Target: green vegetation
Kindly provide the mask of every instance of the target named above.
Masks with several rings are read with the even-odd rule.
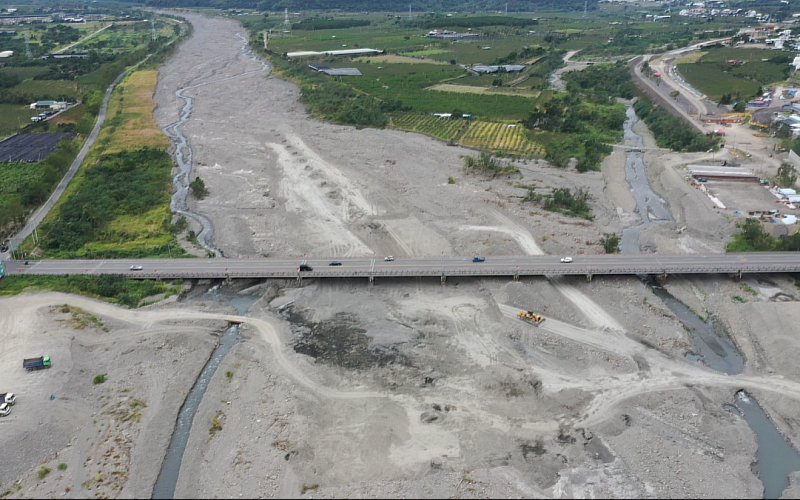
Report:
[[[556,167],[563,168],[567,166],[571,158],[579,158],[576,167],[578,171],[598,170],[603,157],[613,149],[607,144],[616,142],[622,137],[622,125],[626,117],[624,105],[620,104],[605,104],[589,102],[582,95],[570,94],[557,94],[543,106],[538,108],[523,122],[525,126],[533,131],[532,137],[545,146],[547,160]]]
[[[739,234],[733,236],[733,241],[727,245],[727,252],[743,252],[784,251],[800,251],[800,233],[796,233],[792,235],[775,237],[766,232],[759,221],[751,219],[747,219],[744,223],[736,225],[742,230]]]
[[[100,384],[107,382],[107,378],[106,374],[97,374],[93,379],[93,384],[97,385]]]
[[[746,303],[747,301],[740,296],[736,295],[735,295],[731,297],[733,302],[738,303]]]
[[[787,163],[782,163],[778,169],[776,177],[776,181],[780,187],[785,188],[794,188],[797,180],[797,173],[796,169],[793,164]]]
[[[491,173],[493,178],[497,175],[501,175],[514,173],[518,173],[519,169],[505,164],[486,152],[481,152],[477,158],[470,156],[464,157],[464,170],[469,173],[477,171],[485,173]]]
[[[180,280],[171,285],[162,281],[136,280],[126,279],[119,275],[110,275],[90,276],[86,275],[46,276],[24,275],[17,276],[9,275],[0,280],[0,296],[12,296],[27,292],[39,290],[51,290],[59,292],[78,294],[101,299],[133,308],[137,307],[144,297],[163,294],[167,297],[181,293]]]
[[[0,227],[6,235],[16,231],[24,225],[24,218],[26,213],[45,201],[68,169],[77,154],[80,147],[80,142],[64,139],[58,146],[55,152],[39,163],[5,163],[0,171]]]
[[[604,233],[603,237],[599,240],[604,249],[605,253],[609,254],[616,253],[620,252],[620,247],[621,237],[614,233]]]
[[[561,213],[565,215],[582,218],[588,220],[592,220],[591,209],[588,203],[592,196],[586,191],[580,188],[574,193],[568,188],[554,188],[550,194],[543,194],[535,193],[534,187],[527,186],[528,194],[523,200],[523,202],[533,202],[538,204],[546,210]]]
[[[718,46],[716,48],[704,49],[704,54],[695,60],[690,59],[678,65],[678,70],[685,80],[715,101],[721,101],[726,96],[733,101],[746,100],[761,94],[761,86],[771,84],[785,80],[789,75],[794,54],[787,51],[778,51],[767,49],[733,48]]]
[[[571,93],[584,93],[589,98],[596,102],[607,102],[616,97],[630,99],[634,98],[634,88],[629,71],[623,60],[616,63],[590,66],[581,71],[571,71],[563,74],[562,78],[566,83],[567,91]]]
[[[57,467],[58,470],[61,471],[67,470],[68,466],[66,463],[59,463]]]
[[[449,176],[448,179],[448,184],[452,185],[457,183],[456,182],[455,179],[451,176]]]
[[[312,18],[310,19],[305,19],[301,22],[292,25],[292,29],[297,30],[310,30],[333,29],[344,29],[353,27],[368,26],[371,24],[369,20],[349,19],[326,19]]]
[[[59,207],[57,218],[51,218],[41,226],[42,247],[50,257],[89,257],[93,250],[86,245],[94,241],[117,241],[124,238],[124,234],[120,234],[110,227],[110,222],[122,215],[133,218],[146,214],[155,206],[168,205],[171,186],[170,172],[173,162],[165,151],[149,148],[143,148],[135,151],[125,151],[100,158],[99,164],[84,168],[80,190],[70,195]],[[106,256],[114,258],[137,255],[145,255],[150,252],[142,249],[108,249]],[[181,253],[179,246],[175,252]]]
[[[202,199],[206,197],[209,193],[209,192],[203,180],[199,176],[189,183],[189,187],[193,195],[198,199]]]
[[[699,133],[689,124],[682,119],[674,116],[654,105],[648,99],[641,99],[633,105],[636,114],[645,121],[655,136],[658,146],[678,151],[699,152],[717,148],[720,138],[712,133],[703,135]]]
[[[229,383],[231,383],[235,372],[231,370],[229,370],[225,372],[225,375]]]
[[[304,484],[301,489],[301,496],[309,491],[314,491],[318,490],[319,486],[318,484],[314,484],[308,485],[309,484]]]
[[[224,413],[220,410],[218,410],[216,415],[211,418],[211,426],[209,429],[209,440],[213,438],[215,434],[223,429],[223,425]]]
[[[51,470],[48,466],[44,465],[42,465],[37,472],[37,478],[41,480],[45,478],[51,471]]]

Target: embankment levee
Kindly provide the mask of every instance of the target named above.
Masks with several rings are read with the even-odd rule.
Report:
[[[628,61],[628,67],[630,71],[633,83],[653,102],[672,115],[685,120],[697,130],[700,134],[705,134],[708,132],[703,129],[701,125],[694,120],[682,109],[676,103],[665,98],[658,92],[653,89],[640,72],[640,66],[644,56],[638,56]]]

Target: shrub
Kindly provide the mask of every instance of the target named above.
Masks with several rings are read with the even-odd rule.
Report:
[[[94,385],[105,383],[107,380],[106,374],[97,374],[93,379],[93,384],[96,384]]]
[[[67,469],[68,467],[66,463],[59,463],[59,464],[57,467],[57,468],[59,471],[63,471]]]
[[[51,469],[45,465],[42,465],[39,470],[38,469],[37,475],[40,480],[45,478],[51,471]]]

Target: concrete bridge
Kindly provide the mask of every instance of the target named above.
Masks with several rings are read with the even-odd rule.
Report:
[[[562,256],[486,256],[484,261],[474,262],[471,256],[460,257],[454,256],[399,258],[387,262],[383,257],[337,258],[243,258],[239,259],[219,258],[80,260],[9,261],[5,262],[5,275],[120,275],[136,279],[213,278],[272,278],[291,279],[314,278],[364,278],[371,281],[377,278],[400,277],[440,277],[443,282],[449,277],[510,277],[514,279],[525,276],[582,275],[589,281],[595,275],[653,275],[664,279],[671,274],[728,274],[737,279],[747,273],[800,273],[800,252],[771,252],[763,253],[680,254],[636,254],[580,255],[571,257],[572,262],[562,262]]]

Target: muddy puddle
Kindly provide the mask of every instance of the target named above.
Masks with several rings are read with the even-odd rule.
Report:
[[[294,350],[325,363],[349,369],[367,369],[377,366],[385,366],[391,364],[399,364],[410,366],[410,360],[394,347],[375,346],[360,324],[357,316],[346,312],[336,313],[332,318],[319,323],[308,320],[301,314],[295,311],[293,306],[287,306],[281,312],[282,317],[289,322],[294,336]]]

